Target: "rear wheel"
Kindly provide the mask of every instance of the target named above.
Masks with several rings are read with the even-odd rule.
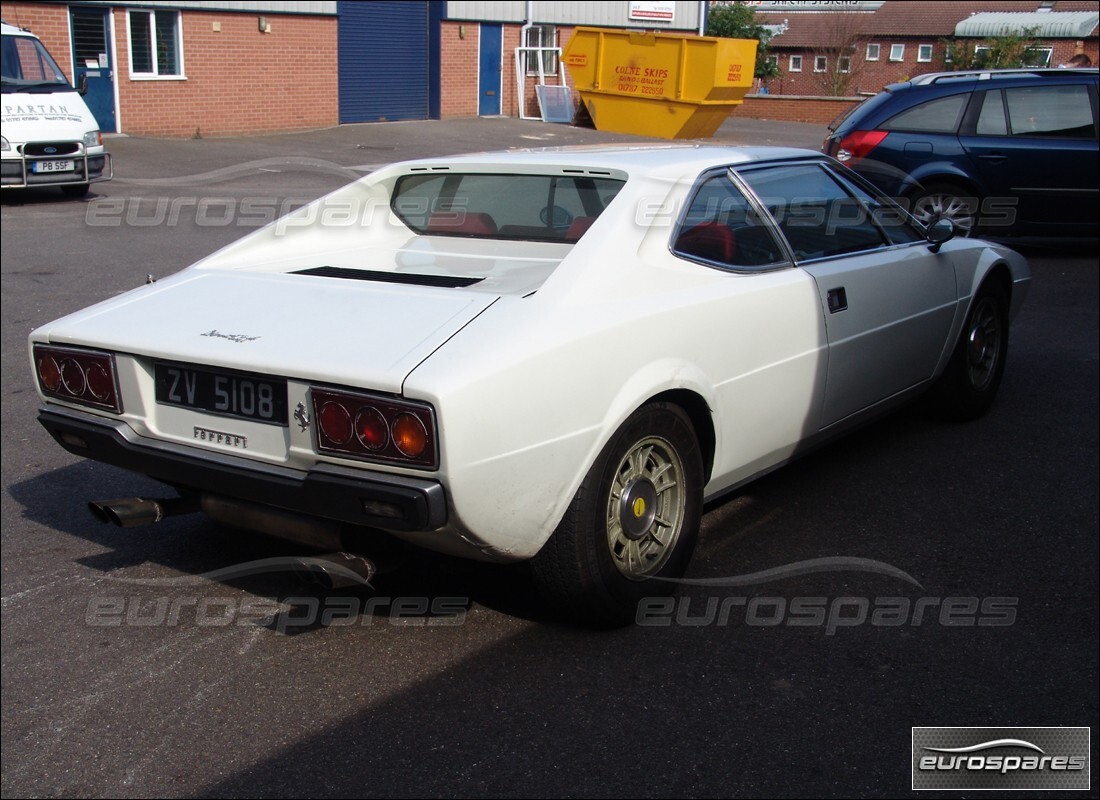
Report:
[[[537,584],[555,610],[584,623],[598,625],[626,625],[635,619],[638,603],[643,597],[670,594],[686,569],[697,539],[702,504],[703,470],[700,449],[689,418],[677,405],[655,402],[640,409],[626,421],[598,457],[575,496],[559,526],[532,563]]]
[[[938,183],[922,187],[911,194],[912,201],[910,207],[912,215],[923,224],[927,226],[939,219],[948,219],[954,223],[958,236],[965,237],[974,235],[978,221],[979,199],[956,185],[945,183]]]
[[[1007,291],[999,280],[990,280],[983,284],[975,296],[958,342],[945,370],[931,391],[931,398],[937,411],[947,418],[959,420],[974,419],[984,414],[993,403],[1002,378],[1007,355],[1009,326],[1008,321],[1009,301]]]

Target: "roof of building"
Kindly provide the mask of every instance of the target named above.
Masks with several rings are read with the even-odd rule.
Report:
[[[821,46],[823,31],[845,31],[865,39],[876,36],[934,38],[957,36],[986,36],[1003,34],[1006,24],[1028,21],[1026,27],[1040,27],[1040,37],[1057,38],[1063,36],[1081,38],[1095,34],[1100,17],[1096,3],[1060,0],[1052,4],[1036,0],[1014,0],[962,2],[955,0],[924,0],[920,2],[905,0],[887,0],[874,11],[836,11],[812,13],[759,12],[755,17],[763,24],[785,26],[786,30],[772,39],[772,46],[784,48]],[[957,33],[957,29],[975,17],[993,20],[993,32]],[[1045,33],[1049,31],[1073,30],[1073,33]],[[969,31],[978,27],[971,22],[964,28]],[[1039,11],[1040,6],[1050,10]]]
[[[1033,35],[1040,38],[1080,38],[1088,36],[1100,22],[1100,12],[1093,11],[1042,13],[1038,12],[1022,13],[986,12],[975,14],[959,22],[953,34],[959,37],[985,37],[1012,34],[1020,34],[1026,31],[1033,31]]]

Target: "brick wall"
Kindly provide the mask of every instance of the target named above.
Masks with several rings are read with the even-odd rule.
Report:
[[[126,11],[120,7],[112,12],[117,59],[115,77],[118,86],[120,131],[128,134],[181,137],[276,132],[324,127],[338,124],[336,17],[293,15],[267,15],[272,32],[260,34],[257,14],[183,11],[182,16],[182,45],[185,80],[135,80],[130,77]],[[41,38],[71,81],[72,73],[67,7],[4,1],[3,14],[6,22],[30,29]],[[220,32],[214,32],[215,23],[220,23]]]
[[[475,22],[443,22],[442,27],[441,52],[441,117],[446,118],[477,116],[479,93],[479,24]],[[522,25],[503,25],[501,113],[506,116],[519,117],[519,105],[515,64],[515,50],[520,44]],[[526,97],[525,114],[537,116],[539,111],[534,88],[538,81],[537,76],[525,76]],[[573,27],[558,27],[558,46],[564,48],[573,32]],[[560,82],[556,74],[549,74],[546,83],[555,85]],[[567,85],[573,86],[572,78],[567,75]],[[575,103],[580,98],[574,94]]]
[[[832,98],[765,95],[748,95],[742,105],[734,107],[730,116],[758,119],[826,124],[854,105],[860,102],[861,98]]]
[[[114,10],[117,47],[121,127],[126,133],[163,136],[230,135],[297,130],[337,125],[338,118],[337,41],[336,17],[267,15],[272,32],[260,33],[256,14],[183,11],[182,18],[183,63],[186,80],[134,80],[130,76],[125,9]]]
[[[477,116],[478,84],[478,50],[479,26],[475,23],[442,22],[441,30],[441,118]]]

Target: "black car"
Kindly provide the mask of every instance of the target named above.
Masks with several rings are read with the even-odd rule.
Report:
[[[907,82],[891,85],[834,122],[822,148],[909,206],[915,217],[926,223],[943,216],[952,219],[963,235],[979,230],[985,236],[1040,236],[1095,237],[1100,233],[1098,222],[1098,69],[993,70],[926,74]]]

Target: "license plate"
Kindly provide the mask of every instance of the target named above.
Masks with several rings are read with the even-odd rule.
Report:
[[[37,161],[31,163],[32,172],[39,173],[48,173],[74,171],[74,160],[48,160],[46,161]]]
[[[287,386],[285,380],[247,373],[206,369],[188,365],[157,362],[155,366],[155,398],[158,403],[192,409],[217,415],[283,426],[288,426]]]

